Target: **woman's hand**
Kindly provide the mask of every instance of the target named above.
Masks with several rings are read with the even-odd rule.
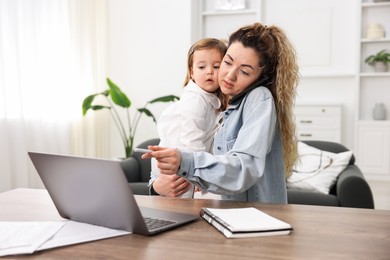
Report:
[[[158,193],[160,195],[171,197],[175,197],[179,196],[183,194],[190,188],[190,184],[186,180],[179,176],[175,175],[170,175],[160,174],[157,179],[152,183],[154,191]]]
[[[152,150],[153,152],[146,153],[142,155],[142,159],[145,159],[154,157],[157,161],[157,166],[159,169],[161,174],[168,175],[174,175],[177,173],[180,166],[181,160],[181,154],[179,150],[171,148],[167,148],[156,146],[148,146],[148,149]]]
[[[157,167],[159,168],[160,174],[157,179],[153,183],[153,188],[158,194],[166,196],[175,197],[179,196],[185,193],[191,187],[189,183],[183,178],[177,175],[176,174],[180,166],[181,158],[181,154],[179,150],[170,148],[166,148],[157,146],[148,146],[148,149],[152,150],[153,152],[146,153],[142,155],[142,159],[153,158],[157,159]]]

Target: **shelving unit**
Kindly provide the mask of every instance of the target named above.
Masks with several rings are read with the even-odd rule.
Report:
[[[383,77],[390,77],[390,72],[382,73],[374,73],[372,67],[364,63],[365,58],[370,55],[376,53],[382,49],[386,49],[390,52],[390,2],[368,2],[363,0],[361,8],[361,22],[360,45],[360,77],[376,77],[374,76]],[[371,39],[366,37],[366,32],[367,28],[370,23],[375,23],[379,24],[384,28],[385,32],[385,37],[377,39]],[[359,120],[364,118],[359,118]]]
[[[358,95],[357,101],[359,107],[356,118],[357,126],[356,136],[357,158],[359,166],[368,178],[377,179],[390,179],[390,81],[390,72],[375,72],[371,66],[367,65],[364,61],[368,55],[374,54],[383,49],[390,51],[390,2],[369,2],[363,0],[361,6],[360,59],[359,73],[357,77]],[[371,23],[378,23],[385,29],[385,37],[378,39],[370,39],[366,37],[367,26]],[[375,103],[381,103],[385,104],[387,115],[386,120],[377,121],[373,120],[372,111]]]

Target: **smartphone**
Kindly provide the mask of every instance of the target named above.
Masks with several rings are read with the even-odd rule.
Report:
[[[143,153],[154,152],[152,150],[141,148],[136,147],[132,150],[135,152]]]

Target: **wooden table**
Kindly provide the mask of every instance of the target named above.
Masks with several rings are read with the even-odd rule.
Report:
[[[253,206],[273,216],[291,224],[295,230],[289,235],[281,236],[235,239],[227,239],[213,227],[201,219],[192,223],[158,235],[149,237],[134,234],[37,252],[31,255],[4,257],[10,259],[30,258],[47,259],[63,258],[68,259],[182,259],[326,259],[390,259],[390,211],[381,210],[295,205],[278,205],[210,200],[198,200],[143,196],[136,196],[137,201],[141,206],[158,208],[187,213],[198,214],[201,207],[214,207],[221,208]],[[60,218],[46,192],[42,190],[18,189],[0,194],[0,221],[56,220]],[[25,203],[28,196],[29,204]],[[19,214],[22,210],[26,214]]]

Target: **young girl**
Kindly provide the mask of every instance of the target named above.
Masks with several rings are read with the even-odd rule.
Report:
[[[218,71],[223,57],[226,52],[227,47],[225,43],[217,39],[211,38],[205,38],[196,42],[188,51],[187,74],[184,84],[184,89],[179,101],[170,105],[162,114],[157,123],[157,128],[160,139],[160,146],[176,148],[192,151],[204,151],[211,152],[214,135],[218,127],[218,122],[220,118],[220,112],[226,108],[226,101],[219,88],[218,81]],[[160,175],[154,157],[151,162],[152,166],[150,185]],[[180,197],[193,198],[194,186],[191,186],[189,190]],[[184,179],[176,181],[186,181]]]

